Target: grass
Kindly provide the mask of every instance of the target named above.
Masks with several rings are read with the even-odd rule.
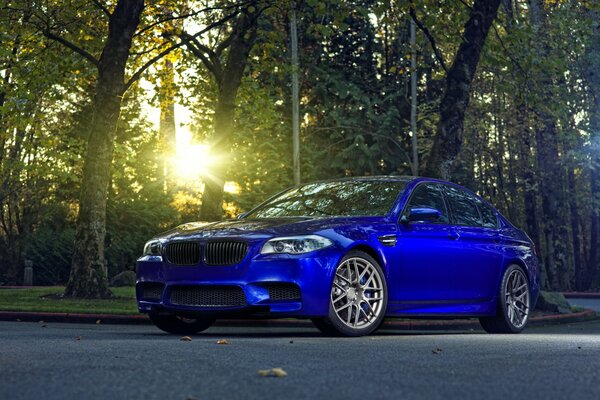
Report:
[[[46,312],[96,314],[119,314],[123,315],[132,314],[138,314],[135,298],[135,289],[132,287],[125,287],[111,288],[114,298],[108,299],[83,299],[61,298],[60,296],[64,291],[64,287],[9,289],[0,289],[0,311]]]

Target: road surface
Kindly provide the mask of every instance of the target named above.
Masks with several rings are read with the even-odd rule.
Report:
[[[600,320],[571,325],[533,328],[521,335],[490,335],[479,331],[429,332],[385,331],[369,337],[344,339],[323,337],[314,329],[294,328],[214,327],[188,341],[182,341],[179,336],[167,335],[150,326],[61,324],[53,323],[0,322],[0,399],[287,399],[501,399],[600,399]],[[288,377],[260,377],[258,370],[281,367],[288,373]],[[219,339],[227,339],[230,344],[216,344]]]

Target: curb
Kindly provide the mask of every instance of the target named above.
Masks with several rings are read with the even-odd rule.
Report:
[[[600,293],[596,292],[564,292],[563,294],[565,298],[573,298],[592,299],[600,299]]]
[[[26,312],[0,311],[0,321],[11,321],[79,323],[126,324],[150,324],[149,318],[145,315],[80,314],[72,313]],[[466,330],[481,329],[478,320],[474,319],[444,320],[405,320],[387,319],[381,327],[385,330]],[[216,326],[233,327],[313,327],[312,323],[308,320],[274,319],[226,319],[217,321]],[[569,314],[548,315],[529,318],[529,326],[538,326],[574,323],[598,319],[599,315],[593,310],[585,310],[581,312]]]

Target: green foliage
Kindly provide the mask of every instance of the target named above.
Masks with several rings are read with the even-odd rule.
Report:
[[[561,204],[570,232],[565,240],[573,243],[570,257],[580,257],[577,271],[564,272],[572,286],[584,287],[593,275],[600,281],[599,265],[590,265],[592,218],[599,195],[592,190],[591,177],[596,168],[591,117],[595,111],[594,80],[589,67],[598,64],[594,44],[597,34],[588,2],[545,2],[546,37],[537,37],[530,23],[529,7],[518,1],[511,14],[501,10],[486,41],[464,123],[464,139],[455,180],[477,190],[532,236],[542,256],[546,257],[543,204],[545,190],[569,190],[569,204]],[[343,176],[410,173],[409,155],[410,75],[418,73],[418,123],[419,157],[426,161],[438,121],[438,104],[444,90],[445,73],[436,53],[449,68],[461,40],[461,31],[469,13],[468,2],[307,0],[297,3],[300,52],[301,164],[303,181]],[[77,212],[81,173],[97,69],[87,59],[43,35],[48,28],[99,59],[107,26],[106,16],[93,2],[77,0],[66,5],[53,0],[32,11],[22,2],[10,2],[12,8],[0,8],[0,283],[19,283],[25,258],[34,262],[36,284],[63,284],[68,277]],[[197,218],[200,203],[199,182],[183,182],[165,191],[162,174],[165,148],[150,115],[171,98],[192,111],[194,142],[204,142],[211,134],[219,86],[207,66],[184,47],[168,55],[176,74],[172,87],[164,88],[169,77],[163,63],[148,69],[140,85],[133,85],[124,98],[114,152],[112,178],[108,192],[106,256],[109,277],[132,267],[147,238],[180,223]],[[293,184],[292,169],[289,31],[290,1],[270,3],[257,1],[249,12],[264,8],[258,23],[258,33],[235,103],[235,127],[226,167],[227,181],[239,186],[239,193],[225,193],[229,215],[248,210],[271,195]],[[128,75],[179,39],[182,28],[191,33],[226,16],[237,2],[221,1],[148,1],[129,62]],[[559,165],[569,188],[548,188],[540,186],[539,147],[542,115],[556,124]],[[409,6],[431,37],[417,30],[417,71],[410,71]],[[201,35],[201,43],[215,50],[232,31],[232,20]],[[218,56],[223,63],[228,55],[226,50]],[[193,14],[207,5],[212,9]]]

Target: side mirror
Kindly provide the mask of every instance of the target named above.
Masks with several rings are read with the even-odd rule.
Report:
[[[244,219],[249,213],[250,212],[245,212],[243,213],[242,213],[236,216],[236,219]]]
[[[411,208],[408,216],[403,215],[400,222],[407,224],[411,222],[433,222],[439,220],[441,216],[441,212],[434,208],[421,207],[417,208]]]

